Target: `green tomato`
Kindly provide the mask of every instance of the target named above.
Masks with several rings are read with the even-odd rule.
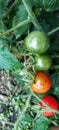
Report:
[[[43,53],[47,51],[50,45],[50,41],[49,38],[45,32],[38,31],[34,31],[32,32],[25,38],[24,43],[29,52],[33,53],[37,53],[38,54]]]
[[[52,61],[52,60],[48,55],[44,54],[39,54],[41,55],[37,55],[35,58],[34,70],[35,69],[36,71],[43,70],[41,71],[47,70],[51,67]]]

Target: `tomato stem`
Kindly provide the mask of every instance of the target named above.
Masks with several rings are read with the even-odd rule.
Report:
[[[52,65],[51,69],[59,69],[59,65]]]
[[[5,105],[9,105],[5,103],[6,102],[0,101],[0,104]]]
[[[53,58],[59,58],[59,55],[55,54],[50,56]]]
[[[13,31],[22,26],[29,23],[30,21],[30,19],[27,19],[22,22],[18,24],[12,28],[8,30],[7,31],[2,33],[1,35],[0,33],[0,36],[2,36],[6,35],[12,31]]]
[[[31,93],[28,97],[27,102],[26,100],[25,106],[22,111],[21,114],[16,121],[15,125],[14,126],[14,130],[18,130],[18,125],[20,122],[23,116],[27,109],[30,105],[30,101],[31,97],[32,94]]]
[[[31,22],[32,22],[37,29],[38,30],[44,31],[43,30],[38,21],[36,18],[35,14],[33,13],[30,7],[27,3],[29,3],[25,0],[22,0],[27,11],[29,15],[27,19],[22,22],[18,24],[14,27],[10,29],[8,29],[5,33],[4,31],[1,35],[0,33],[0,36],[8,35],[7,34],[13,31],[22,26]]]
[[[59,30],[59,26],[57,27],[51,31],[46,34],[50,35],[54,33]]]
[[[59,114],[59,111],[52,108],[48,105],[39,97],[32,91],[33,96],[35,96],[38,100],[39,101],[43,103],[50,111],[54,111],[55,113]]]
[[[2,121],[6,123],[5,124],[9,125],[14,126],[14,123],[5,121]]]
[[[20,4],[21,0],[15,0],[12,5],[11,5],[9,9],[3,16],[4,17],[2,18],[7,17],[8,14],[10,13],[14,6],[17,6],[15,5],[19,2]]]
[[[38,30],[44,31],[43,30],[38,21],[36,18],[35,14],[33,12],[28,3],[28,0],[22,0],[23,3],[27,11],[30,18],[32,22],[36,28]]]

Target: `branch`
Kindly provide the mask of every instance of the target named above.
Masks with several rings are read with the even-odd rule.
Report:
[[[3,18],[7,16],[11,11],[14,7],[14,5],[15,7],[17,3],[21,1],[22,0],[17,1],[19,0],[15,0],[12,5],[11,5],[9,9],[3,16]]]
[[[18,130],[18,125],[20,122],[23,116],[30,104],[31,95],[29,95],[24,107],[22,111],[20,116],[18,118],[14,126],[14,130]]]
[[[59,26],[57,27],[51,31],[46,34],[50,35],[54,33],[59,30]]]
[[[52,64],[51,69],[59,69],[59,65],[53,65]]]
[[[2,36],[6,35],[12,31],[13,31],[22,26],[29,23],[30,21],[30,19],[27,19],[22,22],[18,24],[14,27],[10,29],[5,32],[4,31],[1,35],[0,33],[0,36]]]
[[[34,25],[37,29],[38,30],[44,31],[43,30],[38,21],[36,18],[35,14],[33,12],[28,3],[28,0],[22,0],[23,3],[26,9],[31,20]]]
[[[55,109],[52,108],[48,105],[40,98],[32,91],[33,96],[35,96],[38,100],[39,101],[43,103],[49,110],[49,111],[53,111],[58,114],[59,114],[59,111]]]

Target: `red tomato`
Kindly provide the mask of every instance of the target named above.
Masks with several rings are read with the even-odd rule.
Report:
[[[56,98],[50,95],[47,95],[42,98],[42,99],[46,104],[47,102],[47,106],[48,105],[52,108],[58,110],[58,101],[55,99]],[[50,109],[50,111],[46,109],[43,113],[44,116],[52,116],[56,113],[52,110],[52,112]],[[41,102],[38,103],[43,107],[47,107]]]
[[[44,72],[36,72],[34,75],[34,82],[31,86],[32,90],[38,93],[44,93],[50,90],[52,84],[51,80],[52,79],[48,76],[49,75]]]

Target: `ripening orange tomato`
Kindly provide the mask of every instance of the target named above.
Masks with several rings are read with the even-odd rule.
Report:
[[[34,82],[31,86],[31,89],[36,92],[39,93],[45,93],[51,89],[52,83],[51,79],[48,74],[47,74],[44,72],[36,72],[34,75]]]

